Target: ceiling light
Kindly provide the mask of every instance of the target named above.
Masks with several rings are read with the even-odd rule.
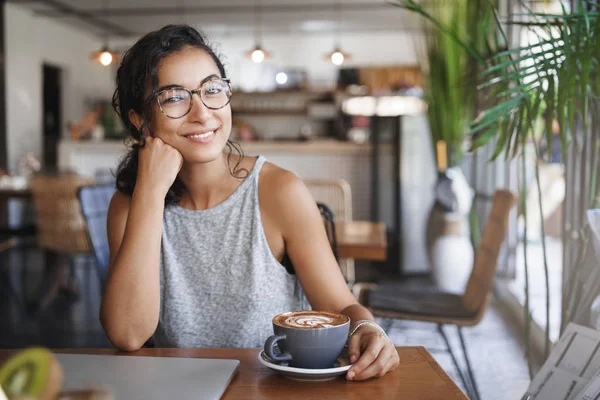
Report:
[[[254,39],[255,45],[254,49],[248,52],[247,55],[253,62],[258,64],[263,62],[265,59],[269,58],[269,54],[261,48],[261,36],[262,20],[261,22],[262,14],[260,0],[255,0],[254,13],[255,20],[254,23]]]
[[[350,58],[350,55],[341,51],[339,48],[335,48],[332,52],[326,55],[326,59],[333,63],[334,65],[339,66],[341,65]]]
[[[119,58],[118,54],[109,50],[107,46],[103,46],[99,51],[92,53],[91,58],[96,61],[100,62],[104,66],[108,66]]]
[[[334,3],[334,16],[336,19],[336,24],[334,27],[334,50],[325,57],[335,65],[340,67],[343,63],[350,58],[349,54],[343,53],[340,49],[340,34],[342,23],[342,11],[340,7],[339,0]]]
[[[247,56],[254,62],[258,64],[263,62],[264,60],[269,58],[270,57],[269,53],[264,50],[259,46],[256,46],[255,48],[247,53]]]

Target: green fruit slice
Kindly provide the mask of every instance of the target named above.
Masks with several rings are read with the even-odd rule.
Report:
[[[51,352],[43,348],[30,348],[17,353],[4,364],[0,369],[0,385],[3,389],[9,398],[23,395],[32,397],[43,400],[56,398],[57,395],[62,385],[62,370],[59,364]]]

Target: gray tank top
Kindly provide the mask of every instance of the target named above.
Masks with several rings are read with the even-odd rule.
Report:
[[[165,208],[163,222],[160,269],[160,312],[158,326],[153,338],[157,347],[262,347],[266,339],[273,334],[271,321],[274,316],[283,312],[310,309],[299,283],[272,255],[263,229],[258,196],[259,173],[266,159],[260,155],[253,169],[231,196],[217,206],[204,210],[189,210],[176,205],[170,205]]]

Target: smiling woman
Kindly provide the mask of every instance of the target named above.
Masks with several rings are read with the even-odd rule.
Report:
[[[347,379],[363,379],[384,374],[398,365],[398,355],[391,341],[373,321],[373,316],[353,299],[333,255],[316,203],[300,179],[293,174],[267,162],[264,157],[245,157],[230,150],[235,149],[229,140],[232,122],[230,103],[232,92],[223,64],[196,30],[187,26],[168,26],[141,38],[126,54],[118,71],[113,103],[132,139],[131,151],[120,166],[117,176],[117,192],[112,200],[108,217],[110,267],[101,307],[101,321],[112,344],[127,351],[138,350],[150,337],[159,347],[261,347],[272,332],[272,317],[285,312],[312,309],[345,315],[351,319],[353,335],[348,343],[351,360],[355,364],[348,372]],[[282,264],[284,259],[293,263],[293,274]]]

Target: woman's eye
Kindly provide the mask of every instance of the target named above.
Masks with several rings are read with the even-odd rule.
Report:
[[[171,104],[176,103],[183,100],[184,99],[180,96],[172,96],[174,97],[170,97],[164,100],[164,103]]]
[[[203,89],[203,94],[211,95],[220,94],[224,89],[223,85],[219,82],[209,82]]]
[[[214,86],[207,88],[205,91],[206,94],[217,94],[221,92],[222,90],[223,89],[217,86]]]

